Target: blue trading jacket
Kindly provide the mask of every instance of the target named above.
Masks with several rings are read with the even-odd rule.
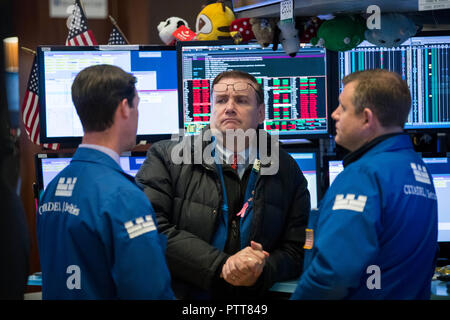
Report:
[[[146,196],[134,182],[133,178],[127,175],[114,160],[103,152],[86,148],[78,148],[71,163],[49,184],[42,197],[37,215],[37,233],[43,284],[43,299],[173,299],[170,276],[165,259],[166,237],[158,234],[154,211]]]
[[[344,171],[337,177],[324,197],[317,212],[311,211],[308,225],[303,274],[291,299],[429,299],[437,245],[437,202],[432,178],[421,158],[414,151],[408,135],[396,135],[381,142],[369,150],[359,159],[345,167]]]

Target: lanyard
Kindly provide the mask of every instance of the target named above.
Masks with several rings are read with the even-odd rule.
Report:
[[[240,218],[241,249],[248,244],[249,240],[251,217],[253,210],[253,199],[256,183],[260,168],[260,160],[256,158],[252,168],[245,192],[245,201],[243,207],[237,214]],[[223,176],[222,165],[216,163],[217,169],[221,183],[223,192],[223,200],[221,220],[213,240],[214,246],[222,250],[224,249],[225,243],[227,238],[228,224],[228,212],[229,214],[228,198]]]

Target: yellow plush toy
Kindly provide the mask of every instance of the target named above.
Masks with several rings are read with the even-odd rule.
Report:
[[[219,2],[211,4],[204,7],[198,15],[196,21],[196,31],[198,40],[212,40],[227,39],[231,38],[230,31],[230,27],[231,23],[235,20],[235,16],[232,10],[226,6],[223,2]]]

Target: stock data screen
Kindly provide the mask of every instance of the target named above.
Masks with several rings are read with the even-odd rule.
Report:
[[[40,87],[41,117],[45,130],[43,131],[45,138],[58,142],[59,139],[78,137],[84,136],[82,126],[72,101],[71,92],[72,83],[79,72],[90,65],[107,64],[118,66],[128,73],[132,73],[137,79],[136,87],[140,100],[138,108],[139,116],[137,134],[141,136],[163,135],[178,134],[180,126],[180,120],[178,104],[177,69],[176,51],[157,48],[120,50],[114,49],[99,50],[95,47],[79,47],[70,52],[68,49],[63,50],[40,48]]]
[[[205,125],[209,124],[211,109],[210,98],[212,81],[220,72],[228,70],[240,70],[245,71],[254,76],[263,88],[266,118],[264,122],[264,128],[272,133],[289,136],[306,134],[310,135],[327,133],[327,82],[326,53],[324,48],[302,47],[295,57],[290,57],[280,47],[275,52],[271,47],[261,48],[259,44],[234,45],[230,44],[216,45],[194,44],[187,42],[180,44],[178,49],[181,56],[181,89],[184,114],[184,123],[187,134],[194,134],[199,132]]]
[[[427,37],[412,37],[397,47],[391,48],[377,47],[365,41],[353,50],[339,53],[339,75],[340,81],[346,75],[352,72],[363,70],[379,68],[397,72],[409,85],[412,101],[411,110],[404,129],[431,129],[450,128],[450,102],[449,89],[450,73],[449,69],[450,59],[450,36],[429,36]],[[340,88],[341,92],[343,88],[342,82]]]

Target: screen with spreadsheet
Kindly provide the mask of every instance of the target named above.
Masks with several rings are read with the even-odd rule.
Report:
[[[72,158],[72,154],[37,154],[35,162],[36,168],[36,176],[38,187],[40,191],[44,190],[51,181],[55,178],[57,174],[70,164]],[[137,173],[140,167],[146,158],[145,154],[140,155],[120,156],[120,166],[125,172],[134,177]]]
[[[288,56],[281,47],[274,51],[271,47],[263,48],[257,43],[235,45],[231,43],[211,42],[203,41],[201,42],[178,42],[177,46],[179,62],[179,74],[180,100],[183,107],[185,129],[187,134],[196,134],[203,127],[209,123],[211,110],[210,99],[211,82],[220,72],[233,69],[245,71],[254,76],[263,88],[266,118],[264,122],[264,128],[273,134],[278,134],[283,138],[293,138],[300,135],[319,135],[328,133],[328,127],[327,106],[328,102],[327,53],[324,48],[308,47],[301,48],[295,57]]]
[[[182,126],[178,103],[177,70],[176,47],[162,46],[88,46],[82,47],[40,46],[38,50],[40,121],[41,128],[40,133],[42,142],[60,142],[80,141],[83,134],[82,126],[71,98],[71,86],[77,74],[86,67],[99,64],[109,64],[117,66],[134,75],[137,79],[136,87],[140,100],[138,108],[139,112],[137,135],[138,140],[146,140],[153,141],[171,137],[172,134],[178,134]]]
[[[450,36],[416,36],[409,39],[397,47],[391,48],[378,47],[365,41],[353,50],[339,53],[339,76],[340,80],[347,74],[356,71],[378,68],[387,69],[399,73],[403,79],[407,81],[411,92],[412,102],[410,114],[404,128],[408,130],[446,129],[450,128],[450,72],[449,68],[450,60]],[[343,88],[343,83],[340,81],[340,92]]]

